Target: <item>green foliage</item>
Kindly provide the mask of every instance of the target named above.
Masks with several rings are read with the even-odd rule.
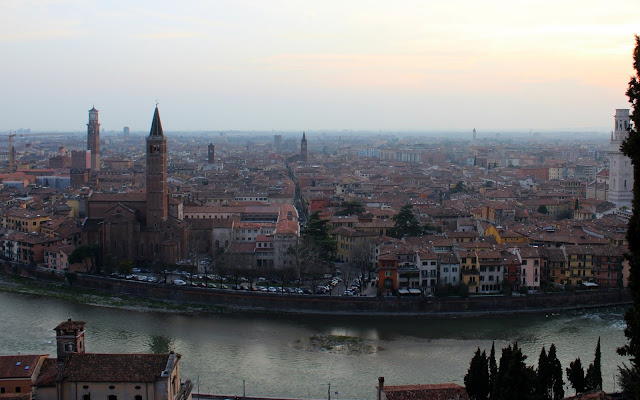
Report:
[[[539,357],[537,375],[537,387],[536,398],[543,400],[559,400],[564,398],[564,386],[562,367],[559,360],[557,358],[555,345],[552,344],[548,354],[545,351],[544,346]]]
[[[457,287],[458,288],[457,293],[458,296],[465,298],[469,297],[469,290],[468,286],[464,283],[461,282]]]
[[[388,232],[390,236],[397,238],[401,238],[405,236],[417,236],[423,232],[412,210],[413,206],[410,204],[405,204],[401,209],[399,213],[393,216],[395,223],[394,227]]]
[[[479,347],[471,361],[468,371],[464,378],[466,390],[471,400],[487,400],[490,392],[489,374],[488,367],[488,362],[485,351],[481,353]]]
[[[563,373],[561,364],[556,354],[556,348],[553,343],[550,348],[547,356],[547,360],[548,366],[550,373],[550,380],[546,389],[551,391],[546,393],[551,395],[547,398],[554,400],[560,400],[564,398],[564,388]]]
[[[319,212],[314,212],[310,217],[306,227],[302,232],[302,236],[304,239],[308,239],[315,243],[319,250],[319,256],[321,260],[326,261],[331,260],[336,250],[337,246],[335,238],[331,235],[329,221],[319,218]]]
[[[502,294],[509,296],[512,295],[513,291],[513,286],[510,281],[506,278],[504,278],[501,284],[501,288]]]
[[[586,387],[586,381],[585,377],[584,372],[580,358],[577,358],[575,361],[571,362],[569,367],[566,370],[567,377],[572,386],[575,390],[576,394],[585,392]]]
[[[560,212],[559,212],[556,217],[556,220],[560,221],[561,220],[568,219],[572,218],[572,212],[569,210],[564,210]]]
[[[99,255],[100,247],[96,245],[82,245],[74,249],[68,260],[70,264],[85,262],[86,271],[87,273],[91,272],[92,268],[96,265],[96,261]]]
[[[449,194],[453,194],[463,192],[465,191],[465,186],[463,182],[461,181],[460,181],[455,185],[456,186],[448,191]]]
[[[634,171],[633,198],[632,207],[633,211],[627,228],[627,239],[629,246],[629,251],[625,256],[629,262],[630,271],[628,287],[633,299],[633,304],[625,314],[626,327],[624,332],[629,342],[617,350],[620,355],[628,356],[630,361],[630,367],[624,366],[620,368],[620,378],[625,381],[625,388],[634,398],[640,398],[640,374],[636,373],[640,370],[640,136],[638,130],[640,126],[640,37],[636,35],[636,44],[633,56],[633,63],[635,74],[631,77],[628,88],[626,93],[632,106],[631,114],[632,122],[628,137],[621,146],[622,152],[631,159]]]
[[[341,206],[343,209],[335,213],[336,216],[344,216],[360,214],[366,212],[365,208],[363,204],[357,201],[347,201],[343,202]]]
[[[496,393],[495,387],[498,374],[498,368],[496,359],[495,354],[495,341],[494,341],[491,348],[490,353],[488,360],[489,374],[489,381],[490,389],[492,396]]]
[[[506,400],[519,399],[523,400],[534,399],[536,383],[536,372],[532,367],[525,364],[526,357],[515,342],[512,347],[510,344],[507,348],[503,348],[498,370],[497,377],[493,385],[495,389],[491,396],[491,400]]]
[[[602,380],[601,359],[601,355],[600,338],[598,338],[597,346],[595,352],[594,363],[590,364],[587,370],[586,377],[586,389],[589,390],[602,389]]]
[[[118,272],[121,274],[128,275],[132,273],[134,265],[133,260],[129,259],[125,259],[125,260],[120,261],[117,266]]]
[[[548,210],[546,206],[547,205],[542,205],[538,207],[537,212],[544,214],[548,214]]]
[[[71,287],[73,284],[73,283],[77,278],[77,274],[73,272],[65,272],[65,275],[64,273],[65,278]]]

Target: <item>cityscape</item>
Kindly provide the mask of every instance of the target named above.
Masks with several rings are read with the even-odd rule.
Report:
[[[278,0],[271,8],[261,4],[158,4],[157,11],[122,3],[95,5],[54,1],[0,6],[6,16],[0,44],[17,62],[9,67],[7,112],[0,125],[0,303],[5,314],[0,335],[0,398],[12,400],[81,400],[374,399],[379,400],[640,399],[640,180],[635,172],[640,164],[640,38],[633,31],[633,11],[611,24],[613,12],[596,5],[575,11],[576,23],[559,22],[576,8],[562,5],[548,22],[540,23],[550,6],[521,5],[504,11],[513,20],[505,23],[488,10],[499,8],[498,2],[460,12],[460,25],[437,23],[457,15],[453,5],[401,4],[397,10],[381,3],[310,6]],[[103,47],[93,73],[77,56]],[[24,113],[30,92],[41,111]],[[45,69],[40,54],[64,61]],[[79,22],[79,15],[92,16],[95,23]],[[465,39],[464,32],[478,32],[475,40]],[[578,72],[574,60],[583,60],[585,69]],[[126,55],[126,62],[114,63],[112,57]],[[85,78],[86,88],[69,82]],[[605,54],[612,62],[599,69]],[[532,47],[528,56],[519,45]]]

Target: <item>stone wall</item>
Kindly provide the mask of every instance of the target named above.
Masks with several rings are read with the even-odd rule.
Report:
[[[252,310],[268,310],[286,312],[364,314],[448,314],[467,313],[471,314],[553,310],[631,304],[630,294],[625,290],[612,289],[608,290],[565,292],[545,294],[532,294],[520,297],[502,296],[474,296],[467,298],[450,298],[446,299],[413,297],[402,298],[390,297],[385,298],[299,295],[209,289],[205,288],[146,283],[78,273],[73,281],[73,286],[132,296],[179,302]],[[59,282],[65,282],[64,275],[41,269],[9,264],[4,264],[2,268],[7,273],[38,279],[43,279]]]

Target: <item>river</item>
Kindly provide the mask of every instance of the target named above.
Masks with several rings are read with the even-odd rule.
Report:
[[[384,376],[386,385],[454,382],[461,384],[476,347],[490,350],[492,340],[496,341],[497,356],[510,341],[517,341],[528,357],[527,364],[536,364],[541,347],[555,343],[564,369],[575,357],[580,357],[585,368],[593,359],[597,339],[601,336],[603,381],[606,391],[613,390],[617,366],[626,360],[616,354],[615,349],[625,342],[623,308],[574,311],[558,314],[528,314],[450,319],[429,318],[347,317],[244,314],[230,315],[185,315],[124,310],[73,303],[54,299],[0,292],[0,306],[4,312],[0,335],[0,354],[35,353],[56,355],[54,326],[70,317],[86,322],[86,346],[88,352],[167,352],[172,349],[182,354],[182,376],[196,383],[195,392],[241,395],[244,381],[247,395],[317,398],[327,398],[329,383],[332,399],[374,399],[378,376]],[[343,354],[338,351],[339,346],[310,347],[303,345],[316,335],[345,335],[365,338],[366,349]],[[565,386],[565,394],[573,394],[573,390]]]

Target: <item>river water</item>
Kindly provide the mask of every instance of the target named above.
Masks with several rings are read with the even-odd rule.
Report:
[[[55,326],[70,317],[86,322],[86,346],[88,352],[167,352],[172,349],[182,354],[182,376],[195,382],[194,392],[241,395],[244,381],[247,395],[313,398],[327,398],[329,384],[332,399],[374,399],[378,376],[384,376],[387,385],[454,382],[461,384],[476,347],[489,350],[492,340],[496,341],[497,356],[510,341],[517,341],[528,358],[528,364],[536,364],[541,347],[555,343],[564,370],[575,357],[580,357],[585,368],[593,359],[597,339],[601,336],[603,381],[606,391],[614,390],[614,376],[624,359],[616,354],[615,349],[625,342],[623,308],[564,312],[560,314],[529,314],[451,319],[323,316],[281,316],[254,314],[222,315],[180,315],[156,312],[141,312],[86,305],[26,295],[0,293],[0,305],[3,315],[0,333],[0,354],[48,353],[55,357]],[[367,349],[342,354],[334,348],[317,348],[302,345],[315,335],[346,335],[366,338]],[[564,394],[574,394],[567,386]]]

